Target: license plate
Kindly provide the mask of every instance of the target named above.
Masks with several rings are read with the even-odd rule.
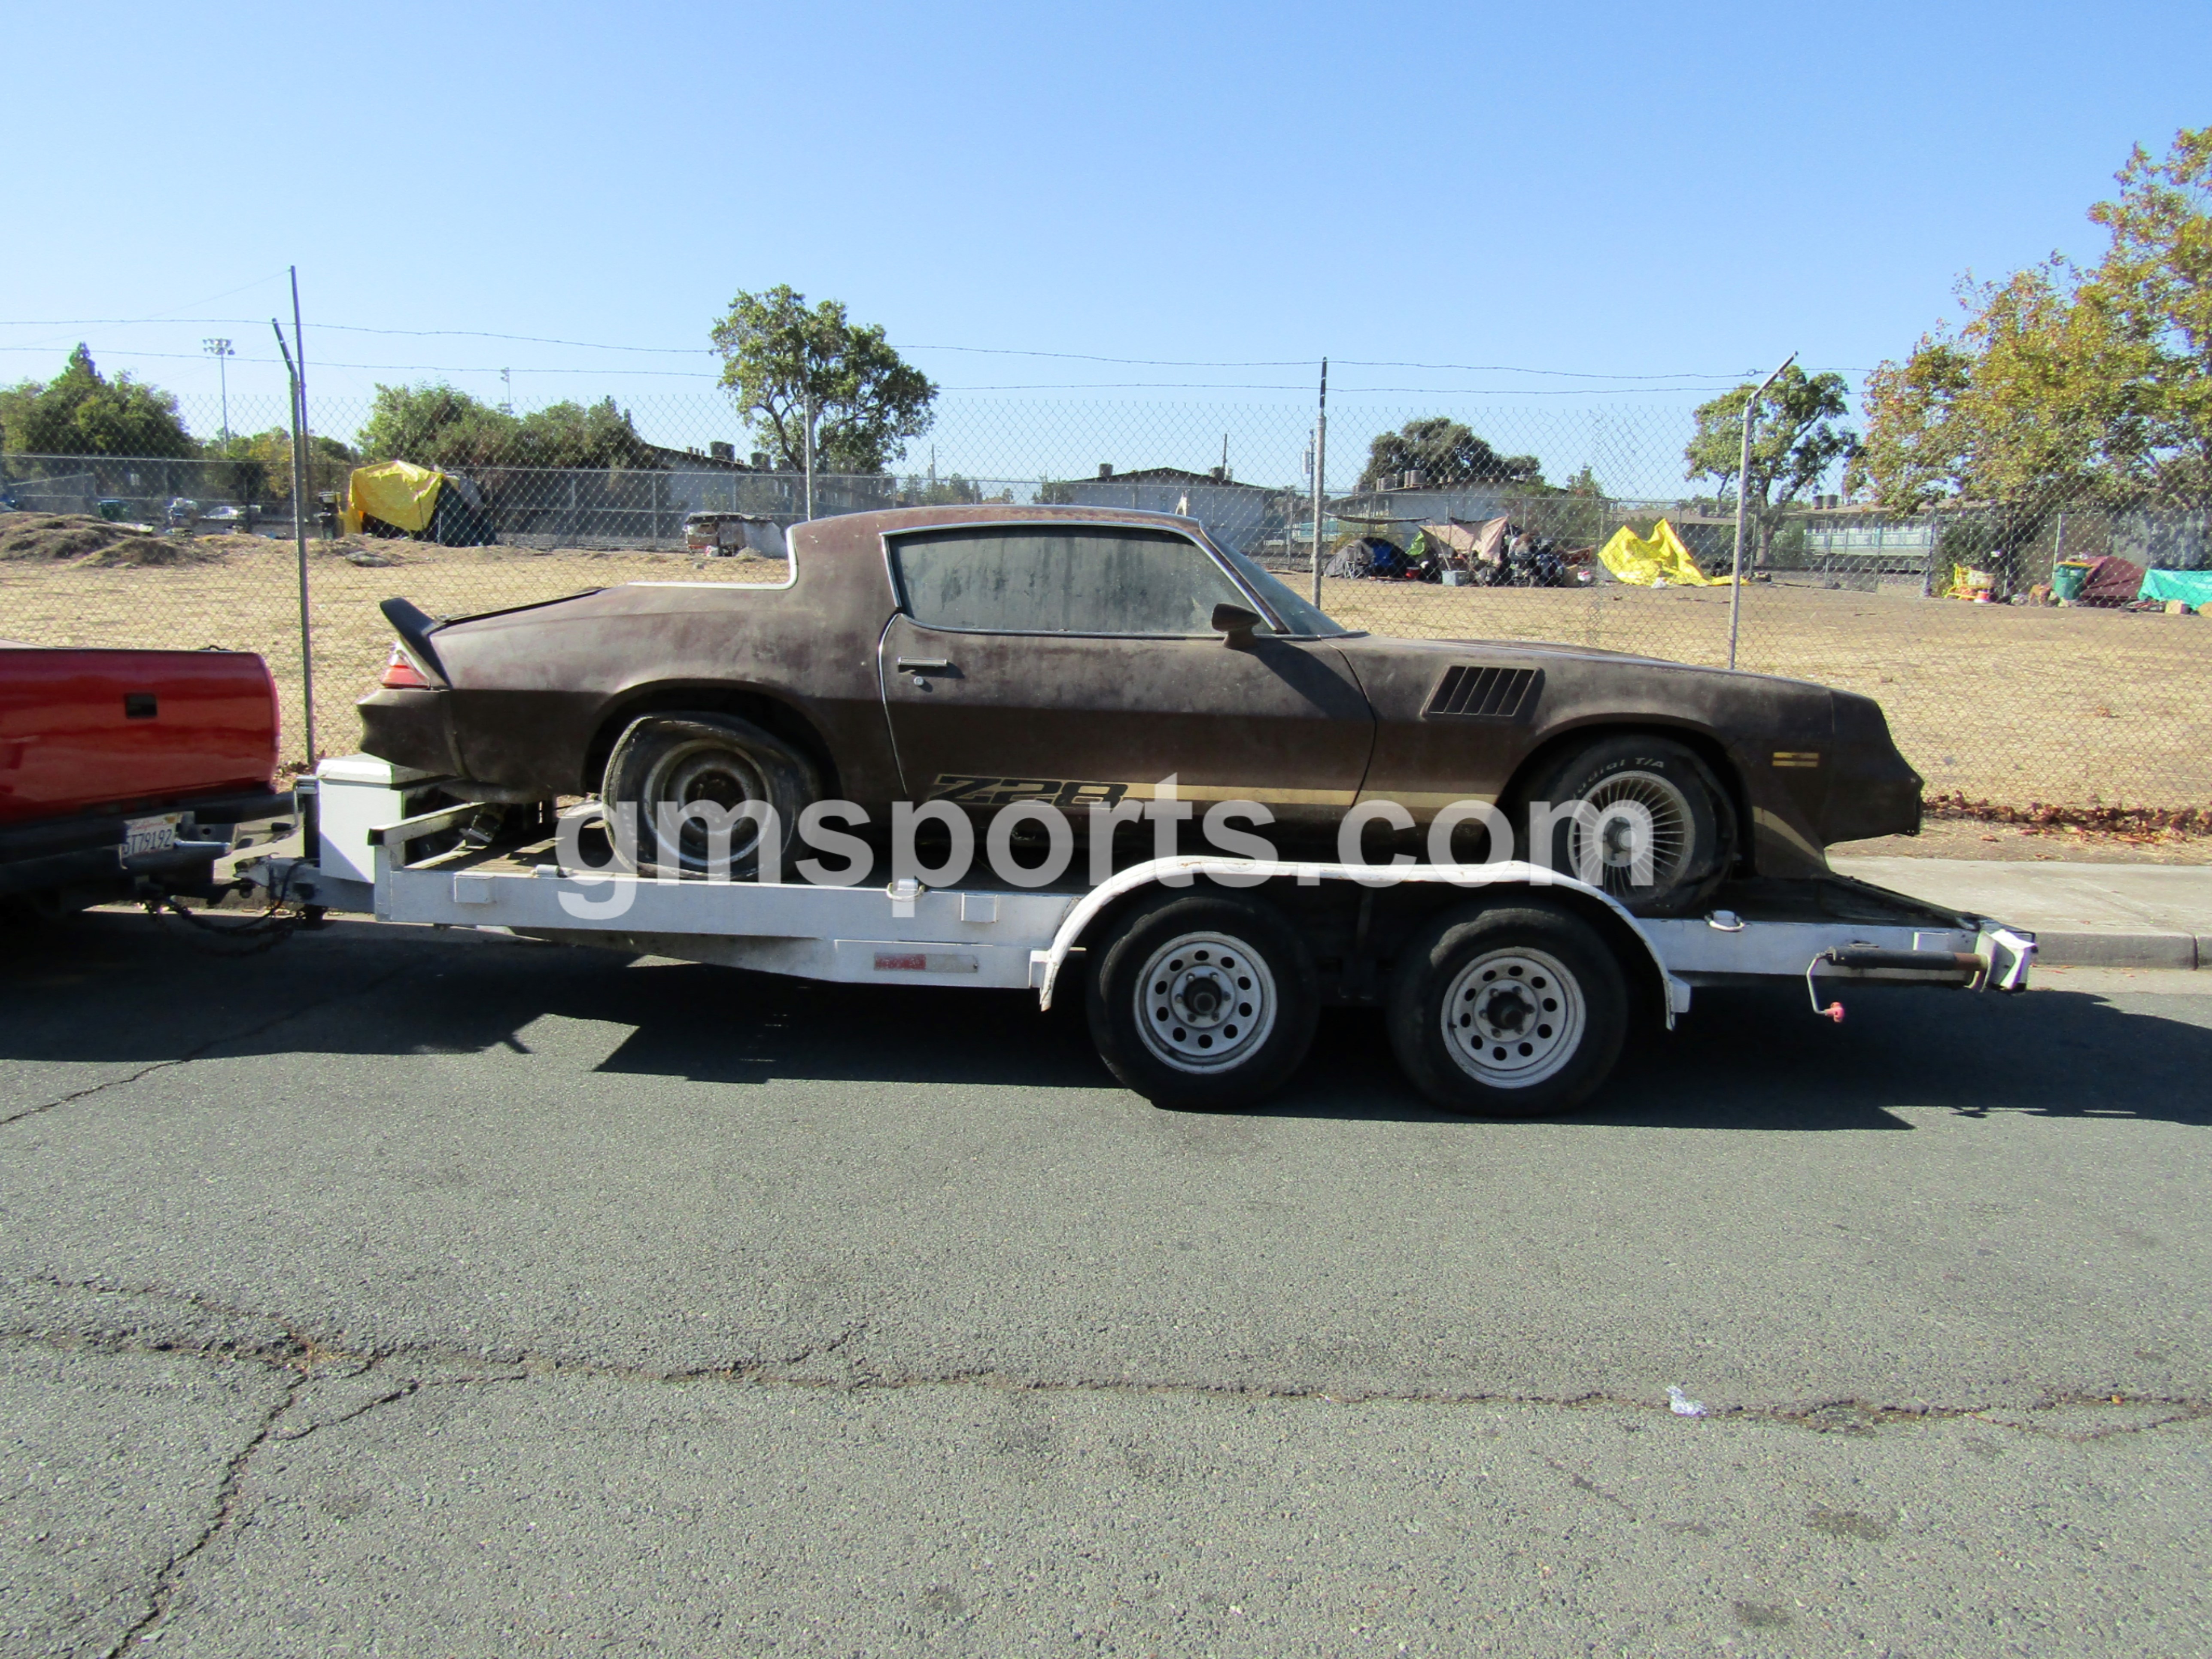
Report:
[[[174,813],[126,821],[123,854],[126,858],[141,854],[171,849],[176,846],[178,828],[182,814]]]

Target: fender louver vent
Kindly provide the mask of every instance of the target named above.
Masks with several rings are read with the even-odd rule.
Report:
[[[1448,669],[1425,711],[1425,718],[1443,716],[1510,720],[1525,718],[1532,713],[1541,689],[1542,670],[1525,668],[1480,667],[1462,665]]]

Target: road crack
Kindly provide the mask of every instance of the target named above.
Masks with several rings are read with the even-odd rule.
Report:
[[[0,1117],[0,1129],[112,1090],[127,1086],[152,1075],[191,1063],[226,1044],[251,1040],[293,1020],[350,997],[368,995],[408,971],[399,967],[361,986],[335,992],[250,1027],[219,1035],[179,1055],[150,1063],[130,1073]]]

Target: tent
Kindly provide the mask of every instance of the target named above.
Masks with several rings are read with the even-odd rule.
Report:
[[[347,533],[359,534],[369,525],[452,546],[485,545],[495,539],[490,514],[473,482],[401,460],[389,460],[355,468],[349,476],[343,522]]]
[[[1363,536],[1346,543],[1334,551],[1325,569],[1326,576],[1339,579],[1395,578],[1404,575],[1409,566],[1404,551],[1394,544],[1379,537]]]
[[[1710,579],[1699,568],[1669,521],[1661,518],[1650,538],[1638,538],[1629,526],[1623,525],[1599,551],[1598,556],[1609,572],[1622,583],[1642,586],[1669,585],[1695,586],[1725,585],[1729,579]]]

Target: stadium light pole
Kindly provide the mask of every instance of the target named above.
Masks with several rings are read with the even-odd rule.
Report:
[[[1736,667],[1741,587],[1743,580],[1743,546],[1746,526],[1747,486],[1753,433],[1758,405],[1767,391],[1794,362],[1798,354],[1793,351],[1782,365],[1773,371],[1747,399],[1743,415],[1740,466],[1736,479],[1737,493],[1730,604],[1728,665],[1731,672]]]
[[[203,339],[204,350],[217,357],[222,411],[221,426],[223,442],[227,450],[230,435],[228,425],[227,381],[227,358],[234,355],[232,340],[222,337],[210,337]]]

